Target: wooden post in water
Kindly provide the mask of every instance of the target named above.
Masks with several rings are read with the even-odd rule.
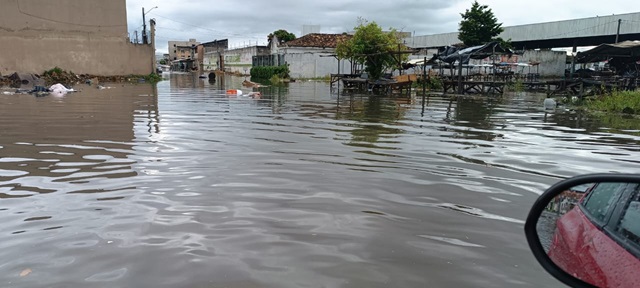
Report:
[[[340,69],[341,59],[340,59],[336,57],[338,60],[338,68],[337,75],[338,73],[338,78],[339,80],[341,76],[340,75]],[[340,80],[337,81],[337,85],[338,95],[340,91]]]
[[[426,67],[426,59],[428,58],[424,57],[423,64],[423,82],[422,89],[423,99],[424,101],[424,96],[426,93],[427,78]]]
[[[460,54],[458,62],[458,94],[462,95],[463,93],[462,73],[462,57]]]

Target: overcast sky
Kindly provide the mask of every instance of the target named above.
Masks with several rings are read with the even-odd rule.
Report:
[[[425,35],[457,31],[461,13],[470,7],[473,0],[395,0],[391,1],[363,0],[327,0],[315,1],[293,0],[218,0],[214,1],[196,0],[166,1],[154,0],[127,0],[128,20],[128,29],[132,36],[134,30],[142,30],[142,6],[148,11],[145,17],[157,19],[157,53],[166,53],[168,40],[187,40],[192,37],[201,42],[206,42],[218,39],[229,39],[230,46],[239,46],[253,44],[265,45],[269,33],[279,29],[284,29],[300,36],[303,25],[320,25],[322,33],[340,33],[352,30],[356,23],[358,16],[377,23],[384,28],[391,27],[418,35]],[[584,0],[541,0],[533,1],[481,0],[480,4],[489,5],[500,22],[506,26],[636,12],[632,9],[639,7],[635,0],[610,0],[606,1]]]

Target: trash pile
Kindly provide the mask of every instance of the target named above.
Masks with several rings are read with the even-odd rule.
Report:
[[[135,82],[146,82],[143,78],[148,76],[135,75],[113,76],[99,76],[84,74],[77,75],[72,72],[66,71],[56,67],[46,71],[41,75],[26,73],[14,73],[10,75],[0,75],[0,87],[4,87],[21,88],[50,85],[57,83],[60,83],[68,87],[83,83],[89,84],[108,83]]]
[[[31,89],[19,89],[12,91],[3,91],[2,94],[4,95],[27,94],[33,95],[37,97],[41,97],[49,95],[60,97],[65,95],[71,92],[77,92],[77,90],[68,88],[61,84],[57,83],[49,87],[41,86],[35,86]]]

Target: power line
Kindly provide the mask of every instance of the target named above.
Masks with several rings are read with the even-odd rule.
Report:
[[[213,32],[222,35],[230,36],[234,36],[244,38],[259,39],[263,39],[258,37],[234,33],[222,32],[223,31],[208,28],[180,21],[169,18],[155,13],[150,13],[158,17],[171,21],[178,23],[196,28]]]

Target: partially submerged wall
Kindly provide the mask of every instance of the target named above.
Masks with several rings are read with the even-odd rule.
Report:
[[[549,77],[553,76],[560,77],[564,76],[566,64],[567,55],[565,51],[539,50],[527,50],[522,56],[521,61],[527,63],[532,62],[536,62],[540,63],[538,67],[531,67],[532,73],[538,73],[542,76]]]
[[[283,49],[285,52],[285,62],[289,64],[290,76],[294,78],[317,78],[330,76],[330,74],[337,74],[339,72],[343,74],[350,73],[351,65],[350,61],[344,60],[340,61],[340,67],[338,70],[338,60],[330,55],[335,53],[334,49],[311,48],[289,48]]]
[[[541,63],[537,66],[525,67],[514,67],[510,70],[520,74],[536,73],[543,77],[560,77],[564,76],[567,56],[565,51],[543,50],[527,50],[521,55],[514,54],[510,56],[506,55],[499,55],[495,60],[496,63],[504,62],[513,63]],[[470,64],[476,65],[485,64],[492,64],[494,61],[490,58],[479,60],[471,60]],[[426,52],[427,59],[430,59],[434,54],[438,53],[438,49],[428,49]],[[483,68],[476,68],[470,72],[491,73],[491,69]],[[444,69],[444,74],[449,76],[449,69]],[[466,68],[462,73],[467,74]],[[422,59],[422,57],[414,57],[412,58]]]
[[[234,73],[238,73],[248,75],[250,74],[251,69],[253,61],[253,56],[262,55],[268,55],[270,50],[265,46],[252,46],[248,47],[223,51],[224,57],[224,67],[225,71]]]
[[[147,74],[153,72],[154,50],[152,45],[140,45],[129,43],[127,29],[126,0],[0,0],[0,52],[0,74],[5,75],[15,72],[34,73],[40,74],[49,69],[56,67],[79,74],[108,75]]]

